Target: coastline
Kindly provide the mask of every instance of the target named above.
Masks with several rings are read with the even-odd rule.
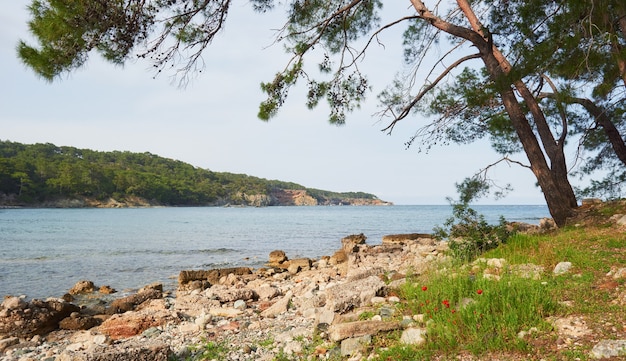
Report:
[[[63,299],[34,300],[29,303],[18,297],[7,297],[2,305],[2,315],[20,315],[37,320],[37,305],[44,308],[52,304],[67,314],[57,319],[58,327],[48,332],[20,327],[8,329],[7,322],[0,322],[0,333],[5,335],[0,342],[5,361],[19,360],[26,355],[33,358],[40,356],[57,357],[63,360],[89,360],[91,356],[105,352],[112,356],[106,360],[156,360],[183,359],[189,355],[189,347],[209,337],[217,342],[227,341],[239,346],[235,360],[272,360],[278,350],[290,350],[290,354],[297,353],[300,343],[293,340],[299,335],[308,338],[316,334],[336,341],[350,331],[330,329],[333,319],[347,317],[352,310],[374,304],[394,304],[397,298],[389,292],[405,281],[408,272],[425,272],[429,263],[443,259],[447,246],[445,242],[438,242],[426,235],[409,235],[392,237],[380,245],[367,245],[363,234],[345,237],[340,248],[335,254],[317,259],[290,259],[281,251],[271,252],[267,268],[255,270],[240,267],[225,270],[181,271],[178,288],[174,293],[163,292],[161,284],[149,285],[128,296],[120,298],[111,297],[111,302],[102,303],[101,293],[90,289],[74,290]],[[245,345],[270,339],[275,340],[272,349],[247,349]],[[196,276],[182,276],[190,272]]]

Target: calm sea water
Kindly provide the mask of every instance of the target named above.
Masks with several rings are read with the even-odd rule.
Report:
[[[442,224],[451,214],[450,206],[380,206],[376,207],[296,207],[228,208],[208,207],[186,208],[86,209],[0,209],[0,296],[24,294],[31,298],[59,297],[65,293],[79,280],[92,280],[97,286],[108,285],[118,290],[135,289],[155,281],[163,282],[166,288],[175,289],[177,274],[182,270],[239,266],[262,267],[272,250],[281,249],[291,258],[307,257],[314,258],[333,254],[340,246],[340,239],[350,234],[365,233],[368,244],[379,244],[384,235],[399,233],[431,233],[434,226]],[[507,219],[537,224],[540,219],[549,215],[546,206],[474,206],[490,221],[495,223],[501,214]]]

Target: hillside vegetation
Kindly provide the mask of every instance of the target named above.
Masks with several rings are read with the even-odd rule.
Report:
[[[251,205],[255,206],[294,205],[385,204],[374,195],[361,192],[340,193],[307,188],[295,183],[264,179],[247,175],[212,171],[195,167],[183,162],[165,158],[149,153],[135,153],[124,151],[103,152],[64,146],[57,146],[49,143],[29,145],[7,141],[0,141],[0,204],[5,205],[112,205],[137,204],[187,206]],[[81,201],[72,203],[67,200]]]

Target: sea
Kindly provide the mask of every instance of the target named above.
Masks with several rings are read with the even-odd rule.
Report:
[[[305,257],[316,259],[325,255],[331,255],[341,247],[341,239],[352,234],[365,234],[368,244],[381,244],[383,235],[405,233],[432,233],[434,227],[442,225],[451,215],[451,207],[447,205],[394,205],[390,206],[323,206],[301,207],[170,207],[103,209],[0,209],[0,297],[7,295],[23,295],[30,299],[62,296],[79,280],[91,280],[98,286],[107,285],[121,292],[130,292],[153,282],[161,282],[168,291],[176,289],[178,272],[184,270],[206,269],[243,266],[255,268],[264,267],[272,250],[283,250],[290,259]],[[507,220],[537,224],[541,218],[550,216],[545,205],[479,205],[473,207],[491,223],[497,223],[501,215]]]

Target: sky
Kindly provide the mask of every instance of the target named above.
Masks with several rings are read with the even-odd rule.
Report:
[[[182,89],[167,75],[154,78],[148,62],[132,61],[120,67],[102,61],[98,54],[92,54],[86,66],[52,83],[42,80],[18,60],[15,49],[20,38],[36,45],[28,32],[28,0],[14,0],[3,3],[0,20],[0,140],[30,144],[45,143],[104,151],[148,152],[214,171],[246,174],[258,177],[298,183],[306,187],[340,192],[359,191],[370,193],[395,204],[448,204],[447,197],[456,197],[455,184],[500,158],[487,144],[436,146],[427,153],[420,152],[416,145],[407,149],[405,144],[425,120],[413,115],[399,123],[391,135],[381,131],[385,126],[375,114],[378,110],[376,95],[391,82],[396,72],[403,69],[400,32],[396,31],[381,37],[384,46],[376,46],[361,65],[372,81],[373,91],[361,109],[349,114],[345,126],[335,126],[328,123],[326,109],[322,107],[312,110],[306,108],[303,87],[296,88],[276,117],[265,123],[257,118],[258,106],[264,98],[260,86],[286,65],[289,58],[280,45],[272,45],[274,30],[282,25],[280,13],[262,16],[254,13],[246,2],[234,2],[224,30],[202,56],[207,67]],[[515,166],[501,165],[489,174],[501,184],[512,184],[514,191],[502,200],[484,199],[481,204],[545,204],[531,171]],[[407,12],[408,3],[395,11]],[[516,159],[528,163],[522,154]],[[393,9],[386,14],[394,18]]]

